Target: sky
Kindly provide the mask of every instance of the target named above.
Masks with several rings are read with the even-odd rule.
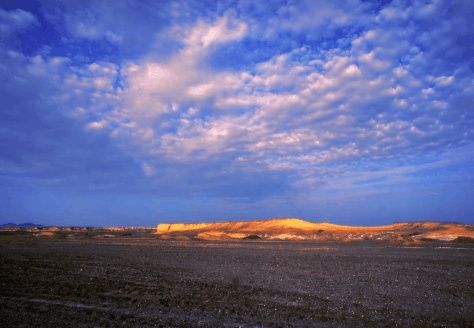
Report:
[[[385,1],[336,0],[326,1],[10,1],[0,1],[0,223],[29,221],[49,225],[120,225],[151,226],[160,222],[203,221],[289,217],[346,224],[385,224],[397,221],[434,220],[474,223],[474,2],[469,0]]]

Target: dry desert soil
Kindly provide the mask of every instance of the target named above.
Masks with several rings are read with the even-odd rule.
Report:
[[[474,327],[474,244],[435,242],[416,246],[392,245],[370,241],[347,243],[330,243],[279,241],[181,241],[161,240],[151,233],[119,233],[100,236],[86,235],[55,237],[33,237],[27,234],[4,233],[0,237],[0,327],[7,327]]]

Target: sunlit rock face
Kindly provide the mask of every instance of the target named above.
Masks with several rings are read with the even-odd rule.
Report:
[[[368,240],[385,241],[399,243],[411,242],[416,243],[432,240],[453,241],[460,237],[474,239],[474,226],[466,224],[431,222],[414,222],[398,223],[382,226],[349,226],[339,225],[323,222],[310,222],[295,218],[284,218],[282,219],[275,219],[248,221],[231,221],[227,222],[159,224],[156,229],[156,233],[163,239],[189,240],[193,239],[210,240],[254,239],[273,240],[304,240],[327,241],[346,241]]]

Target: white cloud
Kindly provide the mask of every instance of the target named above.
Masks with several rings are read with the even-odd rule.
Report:
[[[187,31],[187,35],[184,40],[185,48],[187,52],[192,52],[205,51],[212,46],[232,41],[240,40],[247,32],[247,26],[244,22],[236,20],[226,15],[210,24],[202,21],[197,23],[191,30]]]
[[[452,76],[441,76],[434,79],[435,83],[441,86],[446,86],[452,84],[454,80],[454,77]]]
[[[142,167],[143,171],[146,176],[154,176],[156,173],[155,169],[151,165],[147,163],[143,163]]]
[[[86,154],[85,163],[66,161],[64,170],[69,177],[73,166],[84,175],[83,163],[91,164],[105,148],[107,161],[97,166],[101,173],[119,158],[118,173],[106,172],[114,180],[126,179],[127,193],[131,175],[138,172],[154,194],[196,195],[241,196],[249,200],[275,193],[275,203],[257,202],[279,206],[287,196],[310,200],[318,209],[322,199],[344,201],[356,195],[375,193],[409,182],[421,186],[425,175],[448,174],[450,179],[457,175],[456,169],[441,169],[428,165],[419,171],[416,164],[436,158],[465,156],[464,163],[472,163],[472,151],[467,155],[459,145],[472,143],[474,85],[470,58],[469,25],[459,18],[459,10],[447,15],[447,3],[434,2],[430,4],[391,2],[378,15],[374,4],[372,18],[365,20],[358,10],[342,12],[343,8],[365,6],[355,1],[340,3],[340,8],[328,2],[317,12],[318,4],[297,2],[290,2],[279,12],[258,22],[256,16],[225,8],[203,15],[198,7],[158,20],[156,15],[138,15],[129,21],[126,2],[119,2],[120,10],[111,14],[106,9],[110,4],[98,5],[100,10],[84,10],[63,27],[69,29],[60,46],[70,50],[85,43],[73,37],[104,43],[90,59],[86,50],[77,52],[70,58],[49,56],[56,52],[43,48],[32,56],[1,48],[0,72],[8,72],[1,93],[9,95],[11,110],[7,116],[7,142],[15,138],[22,146],[25,163],[36,146],[44,154],[44,135],[59,150],[55,159],[70,159],[72,148],[62,137],[90,141],[75,143],[77,152]],[[14,33],[34,24],[26,18],[24,23],[12,23],[2,32]],[[75,130],[77,123],[65,124],[61,113],[82,123],[83,131]],[[14,124],[8,127],[10,113],[17,122],[24,120],[23,132]],[[50,168],[52,157],[49,150],[40,165]],[[162,31],[171,19],[178,27]],[[462,177],[472,178],[464,164]],[[144,17],[151,19],[141,25],[136,22]],[[121,49],[111,56],[107,49]],[[266,27],[273,33],[261,36]],[[95,59],[96,55],[116,62]],[[47,128],[31,128],[35,123]],[[303,17],[293,25],[294,17]],[[16,161],[10,166],[17,170]],[[445,156],[446,149],[454,150]]]
[[[26,28],[34,24],[38,24],[37,18],[29,12],[25,11],[21,9],[16,9],[9,11],[4,10],[0,8],[0,34],[8,35],[12,33]]]
[[[70,34],[76,38],[91,40],[98,40],[103,39],[115,44],[119,44],[123,42],[123,37],[117,33],[111,30],[106,26],[104,26],[102,21],[92,13],[85,15],[81,13],[74,15],[65,15],[65,24]]]
[[[368,18],[365,14],[365,10],[366,4],[357,0],[352,1],[346,1],[340,2],[332,1],[300,1],[296,3],[291,2],[279,8],[272,19],[268,23],[264,25],[267,30],[267,34],[276,34],[282,30],[288,30],[298,32],[304,31],[307,35],[312,33],[321,34],[328,30],[332,30],[342,26],[346,26],[358,20],[363,21]]]
[[[228,16],[224,16],[212,23],[198,22],[197,25],[181,32],[186,35],[183,39],[183,48],[168,60],[163,62],[149,60],[125,65],[121,75],[126,85],[124,90],[120,94],[121,104],[114,108],[113,113],[108,114],[106,119],[114,121],[115,130],[112,134],[117,137],[132,135],[137,138],[142,147],[155,150],[157,141],[152,138],[155,134],[152,127],[162,126],[165,130],[170,123],[160,119],[166,115],[170,115],[188,107],[181,104],[187,101],[203,101],[224,90],[237,88],[239,83],[239,77],[232,74],[209,72],[201,67],[202,62],[215,45],[236,40],[244,36],[246,29],[245,24]],[[103,78],[97,78],[94,82],[97,88],[108,86],[108,81]],[[198,111],[200,106],[195,106],[194,111]]]
[[[387,10],[380,13],[378,22],[348,42],[349,49],[314,50],[306,47],[298,47],[291,51],[281,53],[241,70],[218,70],[209,66],[207,60],[214,50],[245,38],[251,27],[246,23],[230,15],[225,15],[212,22],[200,20],[193,26],[170,29],[182,37],[177,42],[182,46],[174,54],[161,61],[151,57],[124,64],[120,72],[122,87],[114,87],[119,67],[106,63],[93,63],[83,70],[72,70],[65,82],[79,93],[92,95],[88,103],[79,106],[89,129],[102,129],[108,131],[113,138],[136,156],[146,160],[148,168],[161,161],[167,162],[200,163],[218,162],[244,170],[293,170],[303,177],[313,172],[312,166],[337,168],[343,163],[354,163],[358,161],[403,156],[417,151],[418,147],[437,147],[441,134],[455,129],[454,125],[445,124],[442,112],[451,108],[442,91],[459,83],[456,74],[428,74],[420,70],[425,53],[407,46],[408,40],[418,36],[409,29],[401,31],[396,27],[376,25],[393,24],[393,13],[401,14],[396,20],[404,20],[403,15],[395,8],[393,12]],[[148,175],[152,171],[144,167],[143,172]]]
[[[102,120],[98,121],[94,121],[87,124],[87,126],[89,129],[96,130],[100,130],[107,126],[107,122],[105,120]]]

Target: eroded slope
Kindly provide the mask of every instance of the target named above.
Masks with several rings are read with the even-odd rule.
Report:
[[[289,240],[349,241],[354,240],[365,240],[408,241],[414,242],[431,239],[450,241],[459,238],[474,238],[474,230],[473,225],[452,223],[430,222],[414,222],[398,223],[382,226],[351,226],[339,225],[323,222],[310,222],[295,218],[261,220],[249,221],[238,221],[203,223],[178,223],[172,224],[162,223],[157,226],[156,233],[163,239],[198,239],[211,240],[244,239]]]

